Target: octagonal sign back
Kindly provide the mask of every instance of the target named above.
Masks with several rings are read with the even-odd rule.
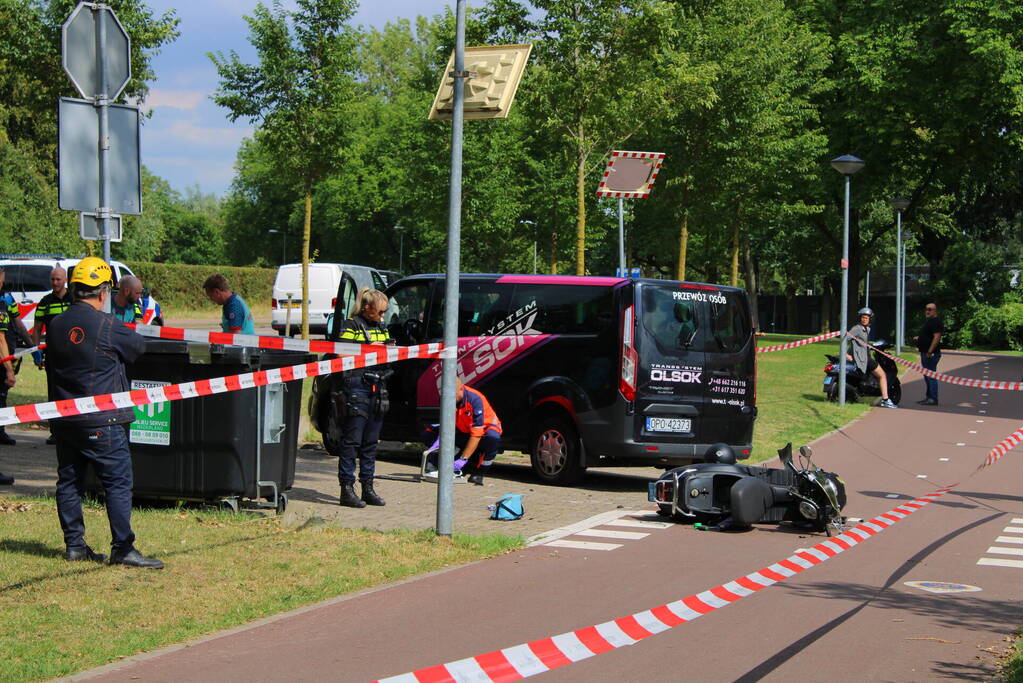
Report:
[[[82,2],[78,5],[64,24],[62,30],[62,60],[64,68],[72,82],[83,97],[92,99],[101,94],[101,82],[97,56],[98,34],[102,31],[105,35],[102,44],[106,60],[107,97],[113,100],[122,92],[131,77],[130,62],[130,38],[111,8]]]

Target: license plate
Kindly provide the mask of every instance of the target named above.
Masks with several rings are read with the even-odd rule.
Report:
[[[691,431],[691,419],[677,418],[653,417],[646,417],[646,431],[655,432],[666,432],[679,433]]]
[[[824,380],[824,385],[826,386],[832,383],[834,377],[830,376],[826,376]]]

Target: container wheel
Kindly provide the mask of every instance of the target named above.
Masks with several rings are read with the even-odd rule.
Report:
[[[581,442],[575,427],[563,418],[552,416],[541,419],[533,433],[530,452],[532,469],[543,482],[565,485],[577,482],[586,471],[581,461]]]
[[[283,493],[279,493],[276,507],[276,511],[278,515],[282,514],[286,511],[288,502],[288,494],[281,492]]]
[[[239,502],[237,498],[224,498],[219,500],[218,506],[221,511],[229,511],[235,514],[239,514]]]

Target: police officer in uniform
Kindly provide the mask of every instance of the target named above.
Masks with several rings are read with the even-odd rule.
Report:
[[[339,390],[335,399],[336,408],[344,419],[339,456],[339,481],[341,486],[340,505],[362,509],[367,505],[382,506],[386,503],[373,489],[377,446],[384,415],[388,409],[385,381],[392,371],[378,366],[366,369],[341,373]],[[388,306],[387,296],[382,292],[367,287],[360,290],[352,316],[346,320],[339,336],[339,341],[363,344],[394,344],[382,320]],[[361,499],[355,492],[355,459],[359,462],[359,479],[362,490]]]
[[[1,372],[5,378],[0,383],[0,407],[5,407],[9,389],[14,386],[16,381],[12,361],[8,360],[3,363]],[[5,307],[0,307],[0,358],[7,358],[10,354],[6,340],[6,333],[10,323],[9,315]],[[15,444],[15,440],[8,436],[4,429],[0,426],[0,444],[9,445]],[[14,477],[0,473],[0,485],[10,486],[14,483]]]
[[[132,463],[128,445],[127,425],[135,418],[132,408],[119,408],[98,413],[64,417],[53,421],[52,427],[57,443],[58,477],[56,495],[58,515],[65,539],[67,560],[102,562],[107,556],[94,552],[86,543],[81,498],[84,492],[87,467],[91,464],[102,485],[112,538],[110,563],[145,568],[163,568],[162,561],[144,556],[134,547],[135,536],[130,525],[133,481]],[[145,350],[144,339],[102,310],[110,297],[112,274],[110,266],[101,259],[88,256],[75,267],[71,280],[71,287],[75,301],[70,308],[50,323],[47,352],[54,398],[60,400],[126,391],[128,387],[124,364],[138,358]]]
[[[50,280],[52,291],[44,296],[37,306],[32,333],[32,346],[38,346],[41,341],[45,340],[44,333],[54,318],[68,309],[73,302],[73,297],[67,286],[67,274],[64,268],[57,266],[51,271]],[[32,354],[36,361],[36,366],[42,368],[45,364],[45,352],[37,351]],[[49,371],[47,370],[48,399],[52,400],[53,396],[49,394],[50,378]],[[54,445],[56,441],[52,435],[45,441],[49,445]]]

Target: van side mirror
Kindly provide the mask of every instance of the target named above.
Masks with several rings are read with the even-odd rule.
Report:
[[[326,324],[326,331],[325,335],[328,340],[334,337],[334,323],[335,317],[333,313],[328,314]]]
[[[421,321],[414,319],[409,319],[402,324],[401,329],[402,334],[409,344],[421,344],[424,337],[424,327]]]

